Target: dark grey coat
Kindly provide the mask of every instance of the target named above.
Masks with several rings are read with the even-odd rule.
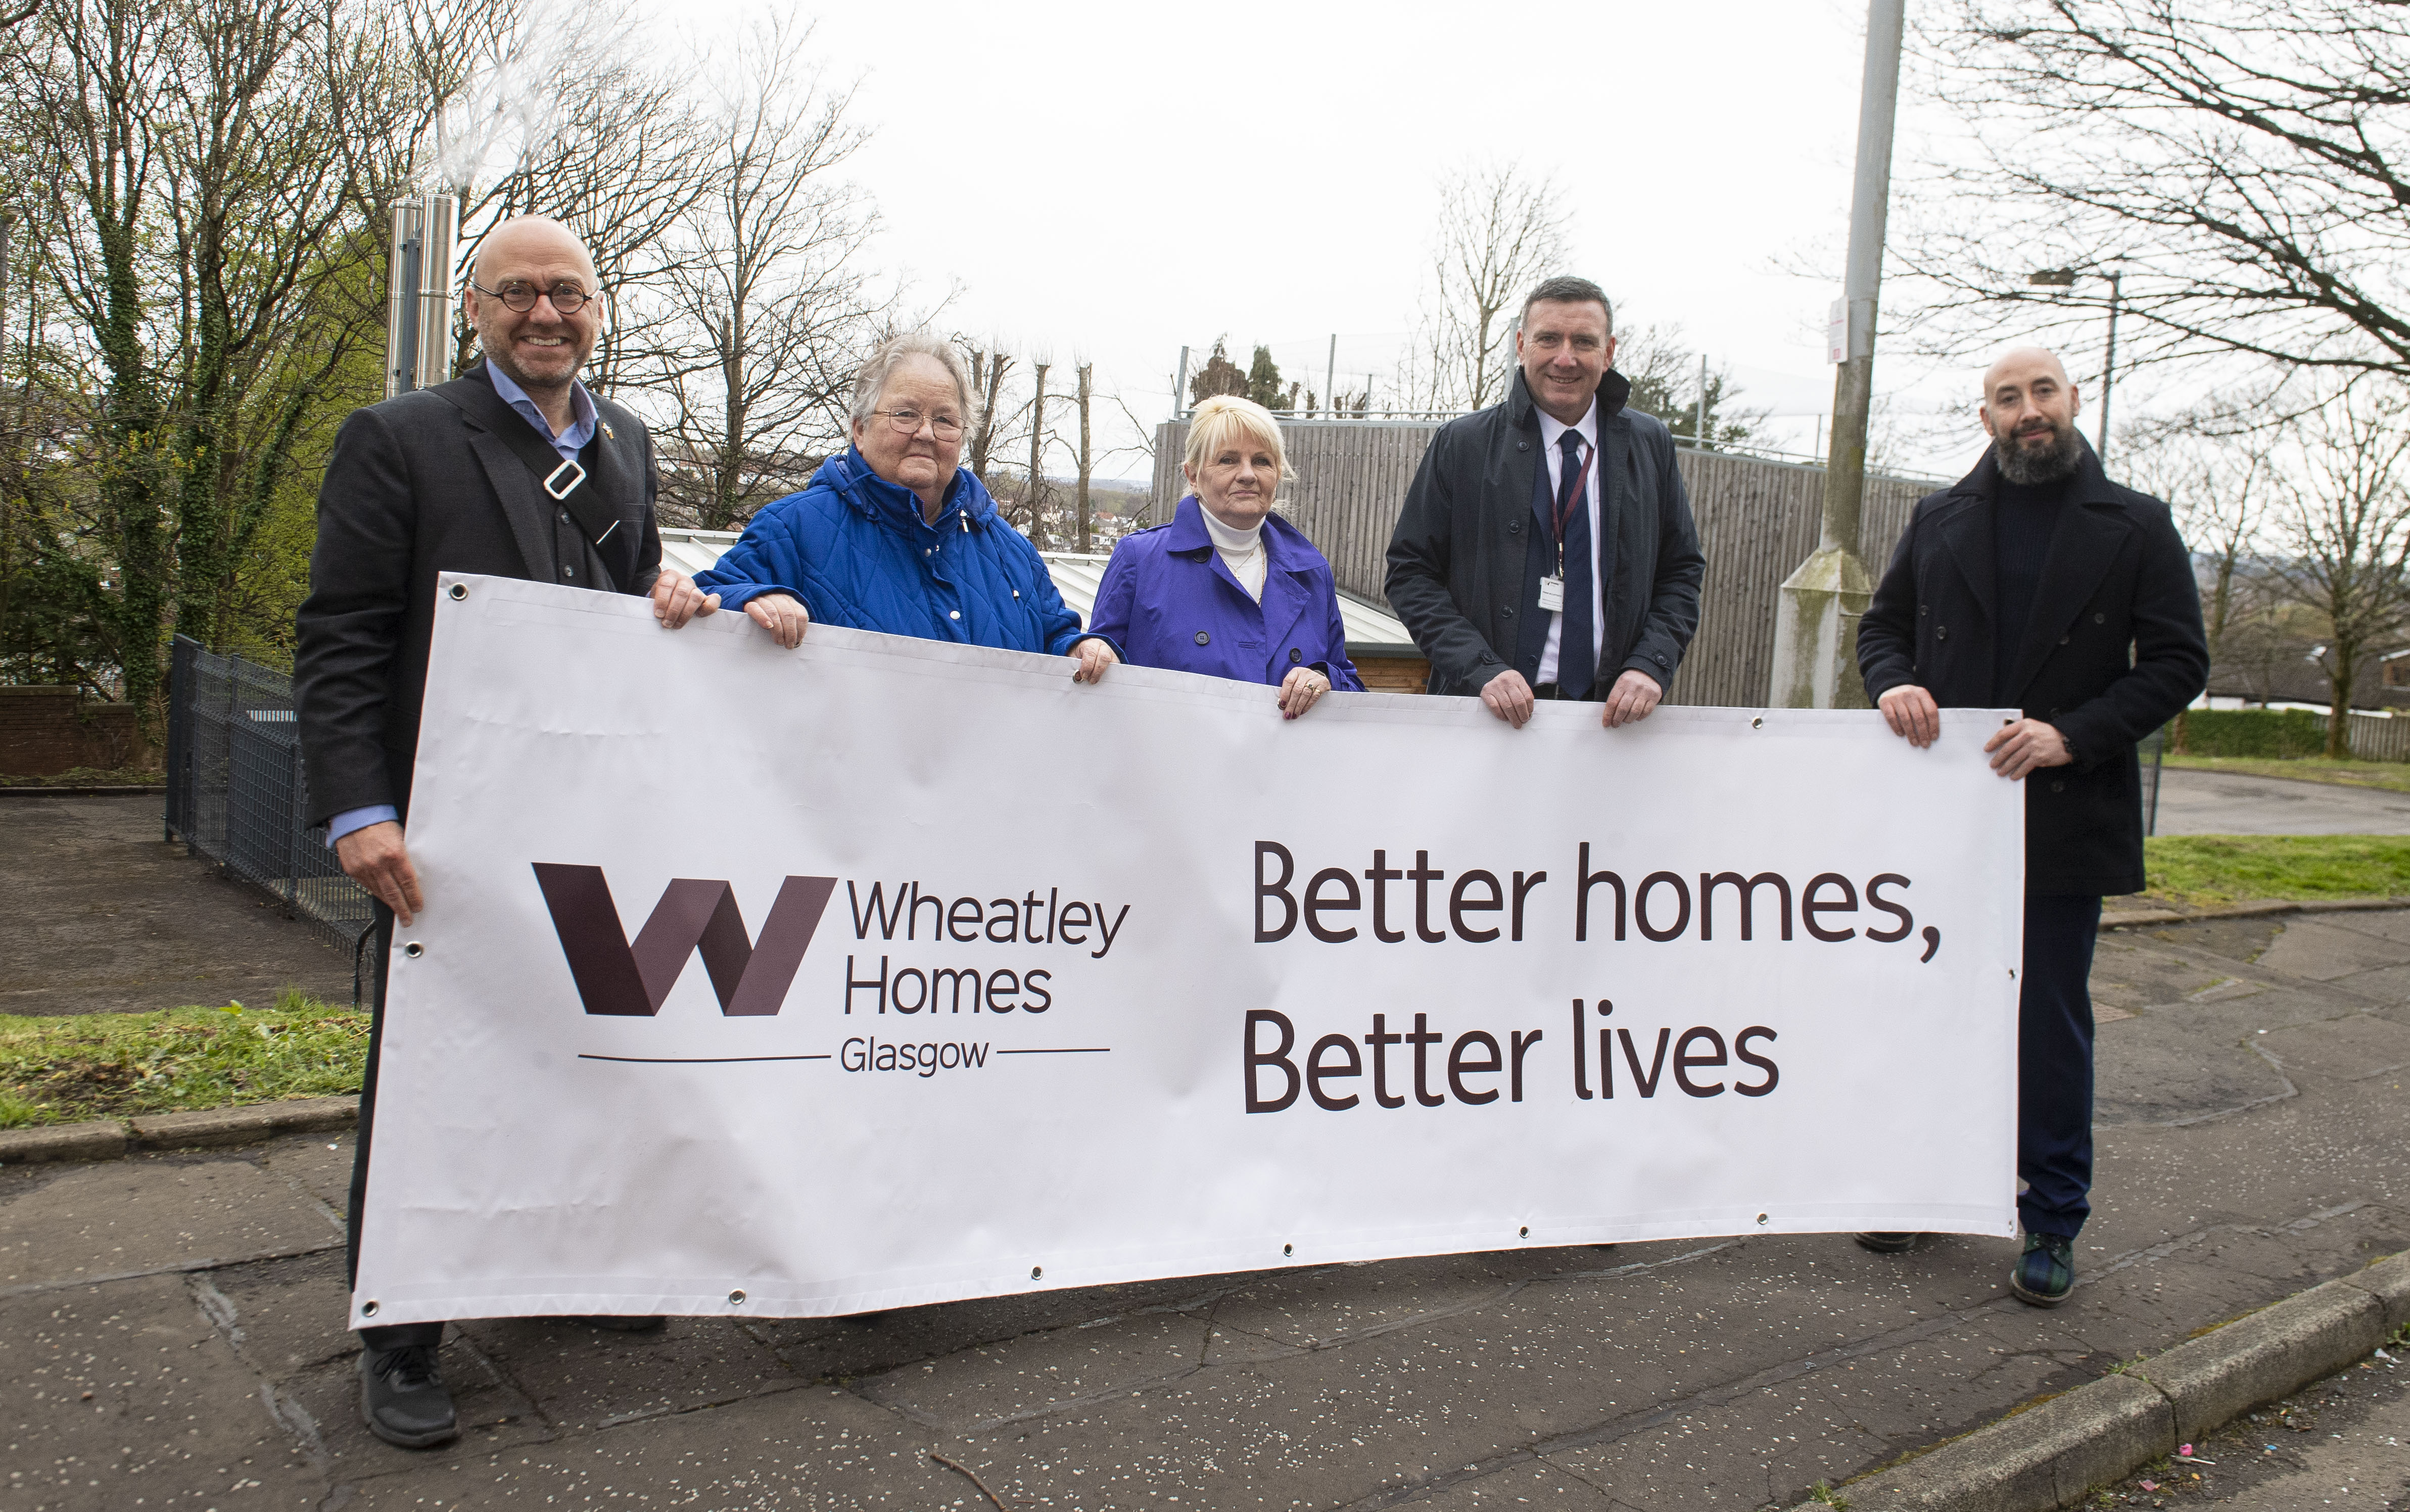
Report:
[[[496,394],[480,365],[459,380],[362,408],[350,414],[339,433],[321,488],[309,594],[298,614],[295,694],[312,824],[355,808],[388,803],[406,812],[440,572],[476,573],[634,593],[649,592],[661,559],[655,512],[657,479],[652,443],[643,423],[627,409],[597,397],[596,408],[610,434],[597,434],[588,483],[609,502],[634,549],[596,552],[564,510],[545,497],[530,467],[499,438],[505,426],[533,435],[533,428]]]
[[[2072,765],[2038,770],[2024,780],[2026,821],[2026,890],[2035,894],[2099,895],[2134,893],[2144,886],[2138,742],[2187,705],[2205,687],[2209,660],[2192,560],[2163,502],[2109,482],[2089,446],[2050,544],[2031,615],[2006,688],[1996,686],[1995,519],[1997,465],[1990,452],[1962,482],[1922,500],[1859,627],[1858,660],[1870,699],[1904,683],[1923,686],[1941,707],[2015,707],[2059,729],[2076,756]]]
[[[1537,606],[1540,581],[1550,564],[1551,542],[1533,503],[1535,472],[1542,465],[1538,414],[1519,368],[1504,402],[1442,426],[1430,443],[1406,497],[1387,554],[1386,597],[1430,663],[1428,691],[1471,696],[1509,665],[1533,679],[1545,642],[1546,619]],[[1697,625],[1704,561],[1669,430],[1653,416],[1625,408],[1630,382],[1610,369],[1599,386],[1602,557],[1607,563],[1601,599],[1604,628],[1595,695],[1602,700],[1620,671],[1636,668],[1668,690]]]

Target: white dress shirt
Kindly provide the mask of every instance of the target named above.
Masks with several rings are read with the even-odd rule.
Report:
[[[1597,549],[1601,537],[1600,502],[1602,482],[1600,467],[1592,460],[1587,473],[1583,506],[1587,512],[1592,560],[1590,580],[1590,616],[1594,665],[1598,678],[1610,681],[1607,669],[1598,663],[1603,655],[1603,605]],[[1599,429],[1596,400],[1575,426],[1568,428],[1543,410],[1537,410],[1549,481],[1548,495],[1552,502],[1562,486],[1561,439],[1569,429],[1577,431],[1585,443],[1580,456],[1587,460],[1596,449]],[[1535,684],[1557,682],[1563,615],[1561,611],[1550,614],[1546,641],[1536,670]]]

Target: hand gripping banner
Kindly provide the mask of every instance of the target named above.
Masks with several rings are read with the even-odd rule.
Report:
[[[1467,700],[1338,693],[1289,722],[1268,688],[1128,666],[1076,686],[1067,661],[818,627],[791,653],[735,614],[665,632],[642,600],[465,576],[444,580],[408,831],[428,907],[395,937],[354,1324],[568,1313],[823,1316],[1045,1287],[1436,1253],[1738,1233],[1909,1229],[2011,1233],[2023,797],[1980,753],[2000,714],[1950,710],[1938,746],[1918,752],[1866,712],[1674,708],[1609,732],[1590,705],[1546,705],[1517,732]]]

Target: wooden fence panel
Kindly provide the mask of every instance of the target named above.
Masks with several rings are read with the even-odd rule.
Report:
[[[1677,448],[1706,562],[1699,629],[1666,702],[1695,705],[1758,706],[1768,694],[1779,585],[1815,548],[1819,536],[1824,472],[1819,468]],[[1382,603],[1388,537],[1435,422],[1284,421],[1284,444],[1298,478],[1281,489],[1281,511],[1330,559],[1339,587]],[[1930,481],[1871,476],[1866,482],[1860,548],[1871,573],[1880,575],[1918,499],[1937,486]],[[1176,419],[1157,428],[1151,522],[1167,522],[1185,488],[1179,468],[1189,428]]]

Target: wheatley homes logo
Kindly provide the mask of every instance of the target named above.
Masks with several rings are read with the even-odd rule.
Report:
[[[699,951],[724,1016],[762,1016],[777,1014],[836,883],[835,878],[790,876],[782,883],[757,940],[749,938],[729,881],[673,879],[632,942],[628,938],[602,868],[588,865],[531,864],[587,1014],[653,1017],[659,1011],[690,955]]]

